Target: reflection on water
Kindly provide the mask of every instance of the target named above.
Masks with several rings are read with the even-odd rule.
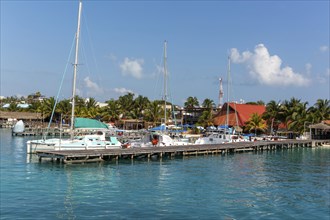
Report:
[[[10,133],[1,132],[1,164],[0,211],[2,219],[91,219],[95,218],[106,219],[257,219],[329,219],[330,148],[326,148],[308,149],[310,148],[276,151],[252,152],[226,155],[187,157],[168,160],[146,161],[130,160],[110,163],[76,164],[69,165],[48,161],[39,162],[37,155],[25,155],[25,143],[28,138],[20,137],[12,137]]]
[[[62,219],[76,219],[76,216],[74,215],[73,202],[73,191],[74,189],[72,177],[72,173],[69,169],[66,173],[67,179],[67,186],[65,195],[64,200],[64,208],[65,212],[64,212],[61,210],[60,209],[57,213],[57,218]]]

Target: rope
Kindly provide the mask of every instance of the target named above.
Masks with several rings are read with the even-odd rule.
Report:
[[[59,99],[60,93],[62,89],[62,87],[65,77],[68,67],[68,66],[72,52],[74,45],[75,36],[74,36],[71,49],[69,55],[68,60],[65,67],[64,73],[63,73],[60,85],[56,98],[53,108],[50,120],[45,134],[44,135],[44,139],[46,138],[46,134],[47,135],[50,128],[51,123],[54,115],[57,104]]]

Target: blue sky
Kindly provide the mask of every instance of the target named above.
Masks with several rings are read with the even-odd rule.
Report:
[[[227,100],[227,56],[231,57],[231,82],[229,100],[244,100],[245,102],[262,100],[267,103],[271,100],[282,101],[294,97],[313,105],[317,99],[330,99],[329,43],[329,1],[83,1],[82,20],[77,92],[82,97],[93,97],[100,101],[115,99],[129,92],[139,95],[147,96],[150,100],[161,99],[163,92],[163,61],[164,39],[167,43],[167,58],[169,101],[181,106],[189,96],[197,97],[201,102],[206,98],[212,99],[218,105],[219,77],[224,79],[224,100]],[[65,79],[60,96],[61,100],[71,96],[73,51],[70,56],[77,24],[78,1],[13,1],[1,0],[1,96],[26,96],[38,91],[49,97],[57,95],[63,74]]]

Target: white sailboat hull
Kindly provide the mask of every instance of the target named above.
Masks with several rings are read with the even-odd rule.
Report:
[[[38,151],[47,151],[70,150],[84,150],[111,149],[120,149],[122,144],[114,137],[111,137],[111,141],[106,141],[101,139],[99,135],[87,135],[81,138],[71,140],[69,139],[66,140],[60,139],[34,140],[31,140],[27,142],[27,152],[28,154],[32,153],[36,153]]]

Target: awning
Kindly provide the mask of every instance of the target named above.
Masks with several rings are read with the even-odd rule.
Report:
[[[108,126],[104,123],[94,119],[84,118],[75,118],[75,123],[74,125],[75,129],[80,128],[97,129],[108,129]]]
[[[325,124],[326,123],[322,123],[321,121],[321,123],[310,125],[309,124],[309,128],[315,129],[326,130],[330,130],[330,126]]]
[[[157,127],[154,127],[148,130],[155,131],[165,131],[166,130],[166,126],[163,124]]]

